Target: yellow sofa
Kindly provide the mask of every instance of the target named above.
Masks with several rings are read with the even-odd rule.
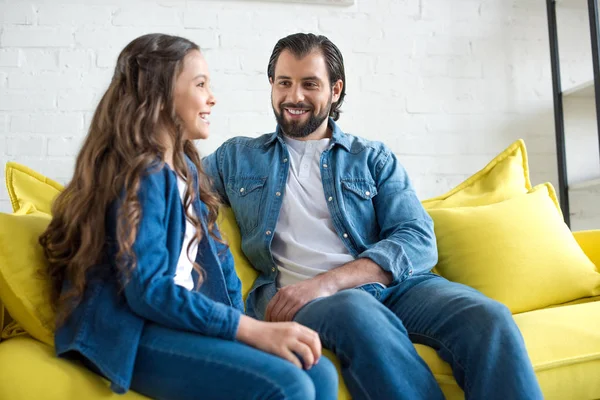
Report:
[[[594,295],[559,304],[514,314],[514,318],[522,333],[539,382],[546,399],[600,399],[600,296]],[[41,399],[57,400],[102,399],[140,399],[146,398],[132,391],[118,397],[109,390],[107,382],[78,364],[56,358],[51,346],[25,332],[2,308],[0,302],[0,324],[4,337],[0,344],[0,399],[20,400]],[[516,142],[482,170],[445,195],[424,202],[426,209],[499,203],[518,195],[531,192],[523,142]],[[56,193],[40,188],[47,184],[59,191],[59,186],[41,175],[12,164],[10,176],[7,171],[7,183],[14,209],[23,209],[25,201],[30,202],[40,211],[49,212],[48,202]],[[219,225],[229,243],[236,260],[236,268],[243,284],[245,296],[257,275],[241,252],[239,233],[231,210],[224,209],[220,217]],[[418,352],[431,368],[447,399],[464,399],[464,394],[455,382],[449,365],[440,359],[434,350],[422,345],[415,345]],[[600,272],[600,230],[579,232],[573,234],[579,246]],[[340,378],[340,399],[351,399],[344,384]],[[339,361],[326,350],[326,355],[334,361],[339,370]],[[0,299],[7,299],[7,293],[0,292]],[[0,256],[2,248],[6,243],[0,242]],[[18,187],[19,180],[27,183]],[[4,268],[0,258],[0,271]]]

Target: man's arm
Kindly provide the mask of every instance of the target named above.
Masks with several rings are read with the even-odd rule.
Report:
[[[380,240],[357,257],[371,259],[384,270],[392,274],[392,285],[401,282],[412,275],[430,271],[437,262],[438,256],[436,239],[432,220],[418,199],[406,172],[392,152],[388,151],[386,155],[377,166],[377,178],[378,194],[373,198],[373,202],[380,230]]]
[[[388,286],[392,280],[392,274],[385,271],[373,261],[366,258],[360,258],[304,281],[291,285],[286,286],[279,290],[268,305],[265,314],[265,321],[291,321],[300,308],[309,302],[317,298],[330,296],[342,290],[356,287],[371,282],[378,282]]]
[[[287,286],[278,291],[267,307],[265,317],[267,321],[287,321],[292,320],[297,311],[307,303],[319,297],[331,296],[341,290],[356,287],[366,283],[379,282],[387,286],[404,280],[413,274],[429,271],[437,263],[437,249],[432,220],[422,206],[415,193],[404,169],[397,160],[394,154],[388,151],[376,165],[378,195],[372,198],[381,231],[379,241],[359,255],[357,259],[313,278],[296,284]]]
[[[216,150],[216,151],[202,159],[202,162],[204,171],[210,180],[212,188],[219,196],[223,203],[229,205],[228,197],[227,197],[223,175],[223,171],[221,169],[221,160],[223,149],[223,145]]]

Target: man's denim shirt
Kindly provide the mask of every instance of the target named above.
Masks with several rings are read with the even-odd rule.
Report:
[[[437,249],[432,220],[422,206],[415,193],[405,170],[391,151],[384,144],[345,134],[331,118],[328,123],[332,131],[331,145],[321,154],[320,167],[324,192],[335,230],[354,258],[368,258],[393,275],[392,286],[414,274],[429,272],[437,262]],[[238,137],[228,140],[214,153],[204,158],[203,163],[206,173],[212,178],[214,187],[225,203],[231,206],[241,231],[243,251],[251,263],[261,274],[255,283],[247,300],[246,313],[262,319],[266,306],[276,291],[276,278],[278,271],[271,254],[270,247],[277,223],[287,183],[290,157],[279,126],[275,132],[255,138]]]
[[[176,175],[169,167],[164,166],[142,177],[138,194],[141,210],[141,218],[133,248],[138,266],[132,271],[123,291],[114,273],[114,265],[117,249],[115,242],[118,217],[118,206],[116,202],[111,205],[106,220],[108,252],[106,262],[93,267],[82,301],[55,334],[55,346],[57,355],[81,360],[92,369],[108,378],[112,382],[111,389],[118,393],[125,393],[130,385],[140,337],[147,322],[160,324],[172,329],[188,331],[234,341],[243,307],[240,282],[235,272],[231,253],[209,235],[205,222],[196,260],[202,267],[206,276],[198,291],[190,291],[175,284],[173,279],[181,251],[185,229],[185,216],[177,185]],[[192,204],[196,214],[205,221],[208,211],[197,195]],[[195,166],[188,160],[192,182],[198,182]],[[196,282],[199,274],[193,274]]]

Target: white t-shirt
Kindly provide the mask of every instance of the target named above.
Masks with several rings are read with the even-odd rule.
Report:
[[[321,178],[320,161],[321,153],[329,147],[330,139],[301,141],[285,137],[290,156],[290,167],[281,209],[271,247],[274,260],[279,270],[277,286],[281,287],[305,280],[354,260],[352,256],[334,229],[330,213],[328,209]]]
[[[195,234],[196,229],[192,223],[186,217],[185,232],[183,243],[178,262],[174,279],[174,282],[178,285],[190,290],[194,289],[194,284],[192,276],[193,264],[190,259],[195,261],[198,249],[198,244],[196,241],[190,249],[189,254],[192,256],[188,258],[186,251]],[[184,196],[187,184],[178,175],[177,181],[180,197],[183,205]],[[193,208],[190,203],[189,211],[193,214]]]

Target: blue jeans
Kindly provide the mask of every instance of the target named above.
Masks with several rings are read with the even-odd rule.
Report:
[[[543,398],[520,332],[506,307],[469,287],[449,281],[430,272],[414,276],[395,286],[385,289],[380,285],[369,284],[357,289],[344,290],[332,296],[315,300],[303,307],[296,315],[294,320],[319,332],[324,347],[331,349],[340,359],[344,380],[354,399],[410,399],[444,399],[443,395],[431,371],[415,350],[413,342],[433,347],[442,359],[451,365],[455,379],[464,392],[467,399],[524,399],[531,400]]]
[[[148,324],[145,328],[137,354],[131,388],[140,393],[155,399],[201,399],[205,400],[274,399],[304,400],[308,399],[331,400],[337,398],[338,382],[336,369],[326,357],[321,357],[318,363],[309,370],[303,370],[286,360],[241,343],[203,336],[183,331],[172,330],[155,324]]]

